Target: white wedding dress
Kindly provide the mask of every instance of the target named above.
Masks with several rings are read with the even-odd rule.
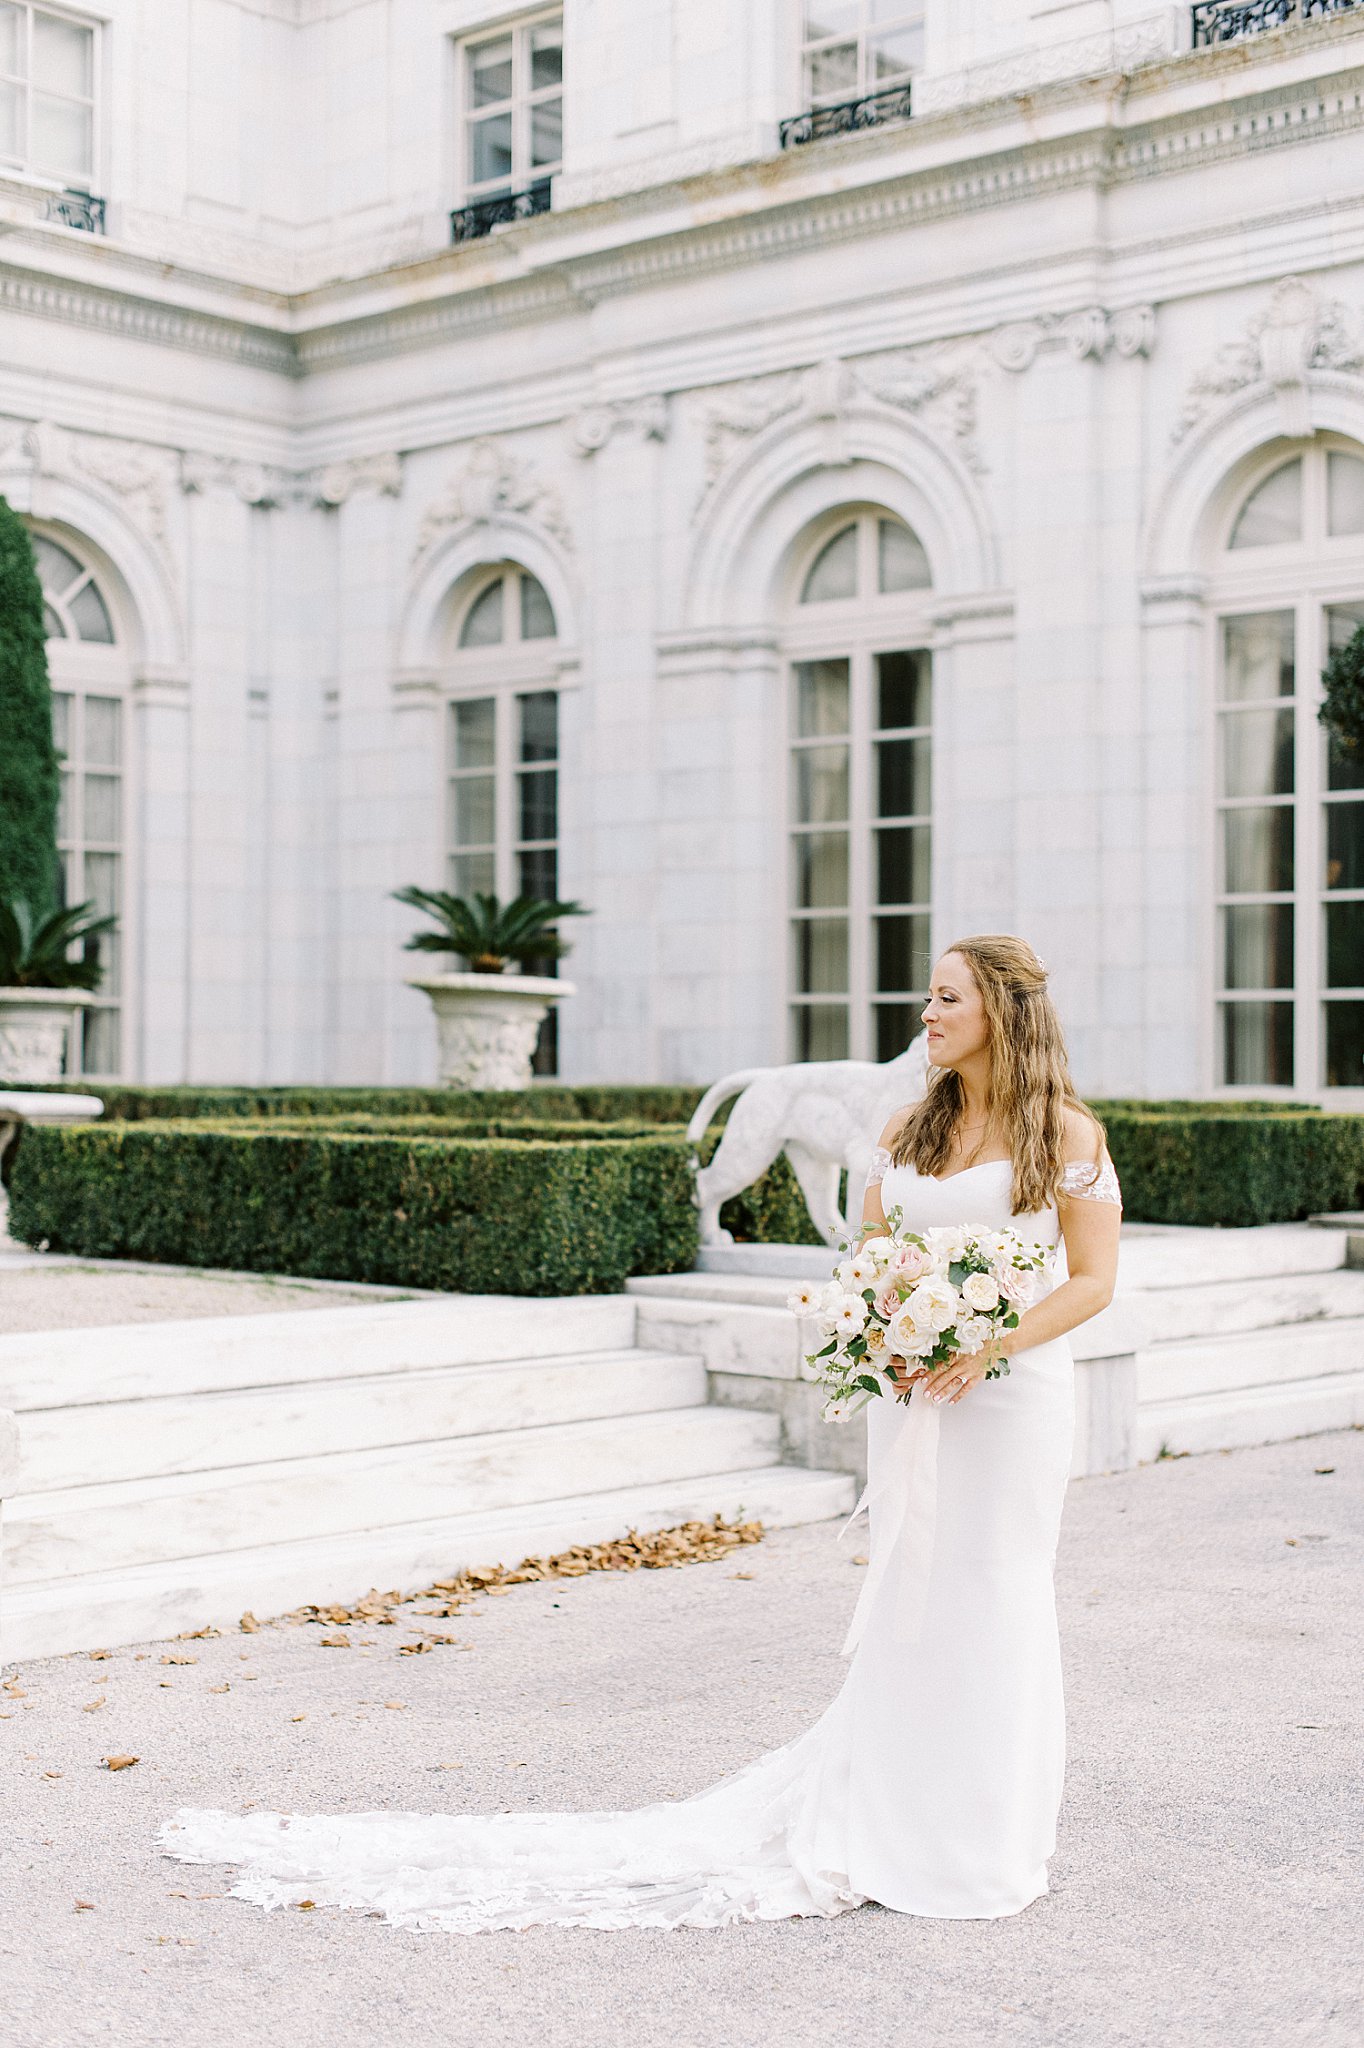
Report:
[[[837,1915],[870,1900],[912,1915],[985,1919],[1016,1913],[1045,1891],[1064,1773],[1064,1718],[1052,1568],[1072,1448],[1072,1358],[1064,1338],[1018,1353],[1009,1376],[982,1383],[957,1405],[873,1399],[868,1410],[870,1563],[849,1636],[852,1661],[840,1693],[807,1733],[693,1797],[622,1812],[495,1815],[372,1813],[291,1816],[182,1810],[161,1831],[164,1850],[181,1861],[240,1866],[233,1894],[267,1909],[309,1901],[377,1913],[398,1926],[463,1933],[551,1924],[601,1928],[703,1926],[804,1915]],[[905,1227],[1012,1225],[1027,1237],[1055,1246],[1060,1231],[1056,1206],[1030,1218],[1010,1216],[1010,1163],[987,1161],[939,1181],[902,1166],[885,1171],[883,1203],[902,1208]],[[1097,1181],[1088,1166],[1067,1168],[1065,1192],[1090,1199],[1121,1200],[1107,1160]]]

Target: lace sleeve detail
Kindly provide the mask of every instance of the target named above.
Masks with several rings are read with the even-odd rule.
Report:
[[[1065,1166],[1060,1186],[1060,1193],[1068,1198],[1097,1201],[1122,1206],[1122,1196],[1119,1182],[1111,1160],[1106,1151],[1096,1167],[1092,1162],[1076,1162]]]
[[[893,1163],[890,1152],[885,1147],[877,1147],[873,1152],[867,1173],[866,1188],[880,1186]]]

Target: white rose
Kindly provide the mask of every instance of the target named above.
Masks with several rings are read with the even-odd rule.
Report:
[[[1000,1289],[993,1276],[986,1272],[976,1272],[967,1275],[962,1282],[961,1293],[968,1306],[979,1312],[988,1311],[997,1307],[1000,1299]]]
[[[1032,1303],[1036,1290],[1036,1279],[1033,1274],[1011,1268],[1000,1278],[1000,1292],[1012,1306],[1025,1307]]]
[[[975,1356],[983,1349],[991,1335],[991,1324],[984,1316],[968,1317],[957,1326],[958,1349],[967,1356]]]
[[[863,1255],[871,1258],[880,1270],[890,1265],[895,1255],[897,1247],[894,1239],[885,1235],[878,1235],[867,1240],[862,1248]]]
[[[845,1291],[836,1280],[830,1280],[820,1289],[817,1304],[820,1313],[826,1316],[833,1316],[842,1304]]]
[[[935,1259],[945,1268],[963,1256],[966,1248],[968,1234],[959,1226],[942,1226],[930,1229],[925,1234],[930,1249]]]
[[[922,1332],[942,1333],[957,1320],[960,1304],[956,1289],[942,1277],[930,1277],[921,1281],[913,1288],[906,1302],[906,1308],[916,1328]]]

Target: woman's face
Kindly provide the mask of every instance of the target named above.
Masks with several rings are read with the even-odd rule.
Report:
[[[929,1000],[922,1014],[927,1036],[927,1055],[931,1064],[938,1068],[959,1070],[963,1064],[983,1053],[988,1045],[988,1026],[980,991],[965,957],[955,952],[948,952],[938,961],[931,978]]]

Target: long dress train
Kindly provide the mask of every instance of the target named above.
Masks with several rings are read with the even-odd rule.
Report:
[[[1009,1376],[983,1383],[958,1405],[873,1400],[868,1410],[870,1561],[850,1634],[851,1664],[837,1697],[806,1733],[693,1797],[623,1812],[495,1815],[372,1813],[291,1816],[182,1810],[161,1830],[165,1852],[185,1862],[239,1865],[233,1894],[267,1909],[303,1901],[367,1910],[401,1926],[464,1933],[552,1924],[605,1928],[727,1925],[736,1921],[839,1914],[870,1900],[911,1915],[989,1919],[1015,1913],[1046,1891],[1064,1771],[1064,1715],[1052,1572],[1073,1436],[1073,1366],[1064,1338],[1019,1353]],[[1036,1241],[1057,1244],[1058,1210],[1010,1216],[1010,1163],[991,1160],[940,1181],[892,1166],[882,1191],[887,1210],[898,1203],[907,1228],[1013,1226]],[[1089,1167],[1067,1169],[1067,1193],[1119,1201],[1110,1165],[1091,1187]],[[897,1730],[945,1739],[900,1741]]]

